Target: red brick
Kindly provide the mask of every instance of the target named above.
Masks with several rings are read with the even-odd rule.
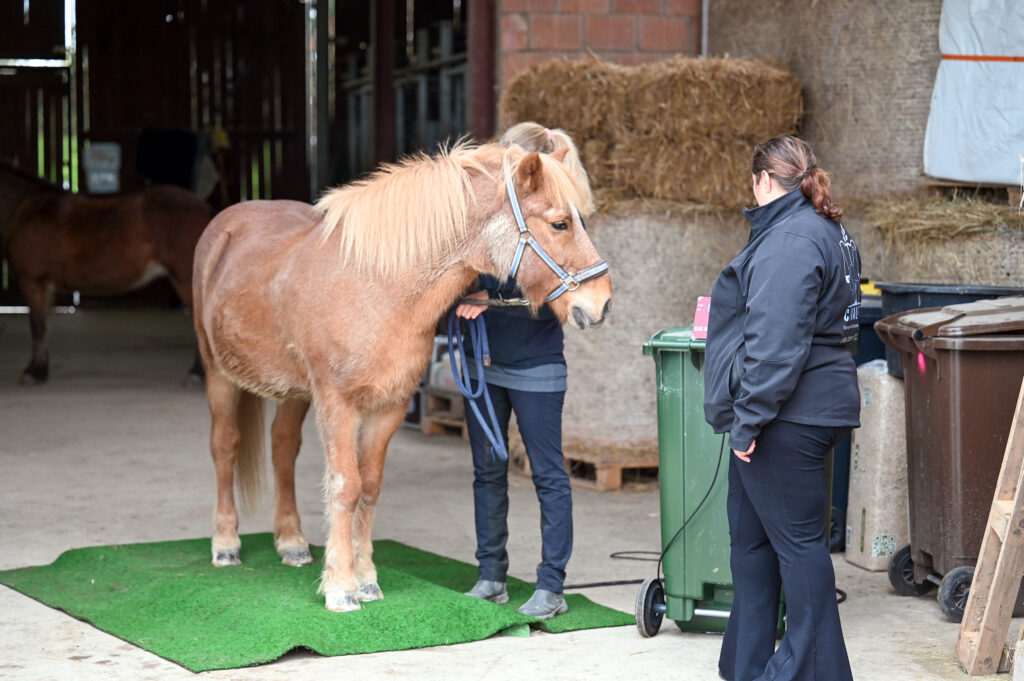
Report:
[[[582,47],[581,31],[582,25],[582,18],[577,15],[531,15],[529,21],[529,43],[531,49],[576,50]]]
[[[501,39],[501,49],[506,52],[517,52],[525,50],[527,45],[527,32],[502,32]]]
[[[562,0],[560,8],[562,13],[604,14],[608,12],[609,0]]]
[[[667,58],[671,56],[670,54],[652,53],[634,53],[609,56],[607,59],[623,66],[632,66],[659,61]]]
[[[587,47],[597,50],[606,50],[628,51],[636,49],[636,20],[630,16],[592,16],[587,18],[586,27],[586,41]]]
[[[502,13],[517,12],[552,12],[556,11],[557,0],[504,0],[501,9]]]
[[[527,31],[528,25],[523,15],[517,13],[515,14],[508,14],[502,17],[501,26],[501,49],[505,51],[520,51],[526,49],[527,43]]]
[[[613,0],[611,13],[630,14],[662,14],[662,0]]]
[[[501,62],[502,85],[506,85],[517,75],[531,66],[557,58],[581,58],[585,55],[581,53],[549,52],[521,52],[504,54]]]
[[[674,51],[693,54],[695,41],[692,33],[692,23],[684,18],[658,17],[641,17],[639,31],[639,39],[640,49],[644,51]]]
[[[666,5],[666,14],[680,16],[692,16],[699,19],[701,13],[702,5],[701,0],[667,0]]]
[[[526,32],[528,28],[526,20],[522,14],[516,13],[509,14],[505,14],[502,18],[501,24],[503,32],[509,31],[522,32]]]

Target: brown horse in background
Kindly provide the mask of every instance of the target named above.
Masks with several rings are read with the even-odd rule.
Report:
[[[33,355],[19,382],[25,385],[45,382],[48,378],[47,320],[54,291],[77,291],[89,295],[114,295],[140,288],[159,276],[167,276],[186,307],[191,307],[192,263],[195,245],[210,219],[210,207],[194,193],[174,186],[156,186],[139,192],[116,195],[82,195],[59,189],[32,175],[0,161],[0,233],[6,243],[6,255],[15,280],[28,304]],[[198,356],[189,376],[202,378]]]
[[[429,362],[437,322],[482,272],[506,279],[521,239],[505,182],[512,181],[529,233],[563,269],[578,273],[600,261],[577,212],[593,205],[589,185],[562,162],[564,155],[541,155],[491,144],[478,147],[461,145],[436,157],[419,156],[384,168],[368,179],[327,193],[316,206],[290,201],[251,201],[225,209],[213,220],[197,246],[194,281],[194,318],[205,369],[211,420],[211,446],[218,487],[212,552],[214,566],[239,565],[241,545],[233,489],[236,473],[243,502],[258,492],[262,458],[263,396],[280,402],[271,429],[275,484],[275,546],[285,564],[298,566],[313,562],[295,504],[294,470],[304,416],[313,401],[326,456],[324,484],[329,531],[320,588],[330,611],[358,610],[361,602],[382,598],[372,557],[371,528],[382,480],[386,449]],[[606,316],[611,294],[610,276],[604,273],[583,283],[575,282],[549,304],[563,324],[570,315],[580,327],[597,326]],[[515,278],[535,310],[563,281],[529,248]]]

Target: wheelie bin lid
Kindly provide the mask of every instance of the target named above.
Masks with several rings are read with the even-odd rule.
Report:
[[[676,351],[688,351],[697,350],[704,351],[706,339],[695,339],[692,335],[692,325],[687,326],[664,329],[655,333],[643,346],[644,355],[653,355],[655,351],[671,350]]]
[[[882,343],[901,350],[913,350],[914,345],[927,341],[931,347],[938,349],[961,350],[1015,350],[1024,349],[1024,294],[999,298],[945,306],[904,311],[882,319],[874,324]]]
[[[895,294],[954,294],[984,296],[1004,296],[1017,295],[1021,293],[1021,289],[1012,287],[988,286],[961,284],[934,284],[899,282],[871,282],[874,288],[884,292]],[[862,293],[865,288],[862,284]]]

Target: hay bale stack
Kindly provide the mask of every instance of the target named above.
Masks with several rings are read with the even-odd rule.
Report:
[[[620,198],[640,197],[699,203],[721,209],[733,209],[750,203],[748,169],[753,145],[780,133],[795,133],[803,109],[799,82],[791,72],[765,61],[675,57],[662,62],[626,67],[598,60],[553,60],[530,68],[514,79],[503,94],[501,105],[503,122],[508,124],[531,119],[548,126],[563,128],[575,138],[596,189],[605,195]]]

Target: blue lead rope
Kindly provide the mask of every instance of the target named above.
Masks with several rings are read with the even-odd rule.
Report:
[[[508,460],[509,455],[501,436],[500,428],[484,379],[484,365],[489,362],[489,351],[485,321],[481,316],[468,321],[468,333],[476,361],[477,371],[477,388],[475,392],[471,389],[471,380],[460,372],[459,366],[465,372],[466,358],[464,343],[459,332],[458,319],[453,308],[448,314],[448,349],[453,376],[460,393],[466,397],[471,409],[490,444],[492,457],[503,461]],[[482,395],[490,421],[483,418],[478,401]],[[456,348],[458,348],[460,363],[456,362]]]

